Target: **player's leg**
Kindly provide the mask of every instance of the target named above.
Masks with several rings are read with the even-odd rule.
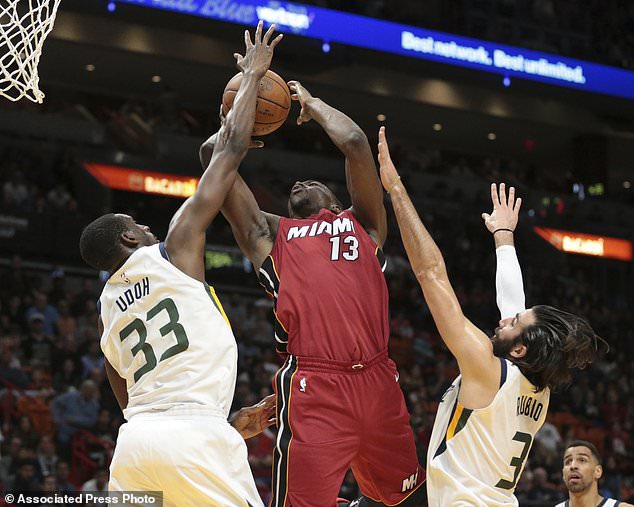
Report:
[[[359,395],[365,399],[365,419],[363,423],[363,438],[359,454],[352,464],[353,471],[365,498],[359,505],[383,505],[407,507],[417,507],[426,505],[425,472],[418,460],[413,432],[410,425],[410,419],[402,392],[398,384],[397,371],[393,362],[387,361],[370,369],[360,377],[361,383],[358,387]]]
[[[223,418],[207,415],[193,417],[135,418],[119,436],[117,450],[121,447],[115,478],[118,490],[143,490],[162,491],[165,506],[229,505],[244,507],[263,507],[248,464],[246,445],[243,439]]]
[[[138,491],[158,491],[162,489],[156,484],[148,473],[150,470],[146,467],[131,467],[130,464],[144,460],[148,450],[143,440],[139,441],[136,435],[139,430],[129,423],[125,423],[119,429],[119,434],[117,439],[117,443],[110,466],[108,490],[111,492]]]
[[[346,390],[343,374],[304,370],[297,365],[296,359],[292,355],[276,376],[275,385],[277,400],[278,431],[273,458],[272,493],[271,507],[315,507],[334,506],[340,488],[351,460],[358,451],[359,441],[356,429],[356,420],[347,406],[342,391]]]

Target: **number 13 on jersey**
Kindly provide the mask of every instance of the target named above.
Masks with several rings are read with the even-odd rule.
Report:
[[[331,261],[338,261],[341,257],[348,261],[355,261],[359,256],[358,248],[359,244],[358,239],[354,236],[347,236],[343,238],[340,236],[335,236],[330,238],[331,246]]]

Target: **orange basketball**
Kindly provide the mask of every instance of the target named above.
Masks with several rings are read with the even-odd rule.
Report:
[[[259,84],[255,122],[253,132],[253,136],[260,136],[268,134],[278,129],[284,122],[289,114],[291,102],[291,97],[290,92],[286,83],[278,74],[269,70],[261,80]],[[231,108],[242,79],[242,73],[238,73],[227,83],[223,95],[223,111],[226,115]]]

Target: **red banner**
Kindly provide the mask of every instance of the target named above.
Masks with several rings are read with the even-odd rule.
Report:
[[[537,234],[559,250],[569,253],[616,259],[626,261],[632,261],[632,242],[627,240],[604,236],[594,235],[569,231],[539,227],[534,227],[534,230]]]
[[[199,178],[157,172],[147,171],[117,166],[93,163],[84,163],[84,168],[102,184],[112,189],[185,198],[193,195],[199,182]]]

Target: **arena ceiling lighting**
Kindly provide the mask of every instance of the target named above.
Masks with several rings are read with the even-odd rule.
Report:
[[[243,25],[255,26],[260,18],[269,24],[276,23],[279,31],[319,39],[329,44],[338,43],[416,58],[424,59],[460,67],[503,75],[509,85],[513,76],[558,86],[630,99],[634,99],[634,72],[556,55],[459,36],[328,9],[286,2],[262,0],[114,0],[114,2],[170,11]]]
[[[542,227],[534,227],[534,232],[547,241],[557,249],[564,252],[606,258],[610,258],[625,261],[632,261],[632,242],[627,240],[611,237],[594,235],[570,231],[546,228]]]

